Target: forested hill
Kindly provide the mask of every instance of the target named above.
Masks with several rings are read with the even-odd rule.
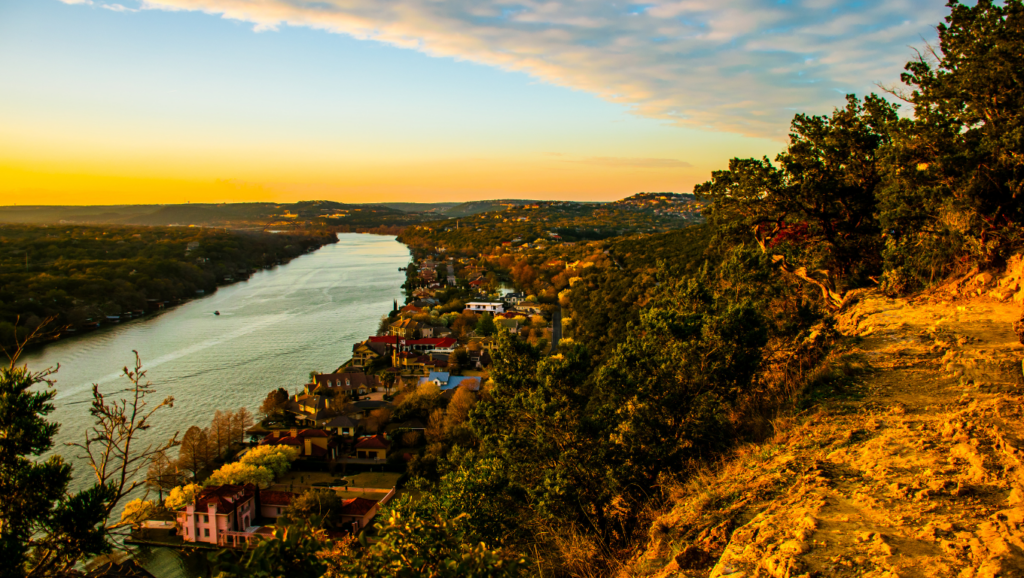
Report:
[[[221,284],[246,278],[255,270],[284,262],[336,240],[334,235],[323,233],[299,235],[230,232],[225,230],[175,227],[117,227],[0,225],[0,345],[7,347],[13,344],[16,335],[23,337],[46,319],[55,318],[50,327],[80,330],[107,322],[107,316],[131,316],[151,312],[158,308],[213,291]]]

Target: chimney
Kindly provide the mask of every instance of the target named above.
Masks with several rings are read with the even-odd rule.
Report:
[[[293,427],[290,431],[290,435],[293,437],[297,437],[298,435],[298,429],[297,427]]]

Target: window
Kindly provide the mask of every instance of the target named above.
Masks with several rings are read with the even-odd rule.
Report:
[[[209,532],[209,528],[205,528],[204,531],[204,537],[209,537],[210,533]]]

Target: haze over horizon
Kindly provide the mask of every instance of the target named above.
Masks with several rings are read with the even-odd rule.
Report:
[[[7,0],[0,11],[0,204],[155,204],[323,199],[354,203],[459,201],[504,198],[611,201],[641,191],[689,192],[732,157],[772,157],[783,148],[789,122],[796,112],[826,114],[850,92],[863,94],[896,82],[913,49],[934,38],[934,26],[945,14],[942,2],[919,0],[874,1],[784,0],[777,2],[692,0],[614,3],[401,0],[387,4],[357,0],[181,0]]]

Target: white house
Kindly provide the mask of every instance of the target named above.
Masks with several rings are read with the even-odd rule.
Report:
[[[466,311],[481,313],[485,312],[495,314],[504,312],[504,304],[499,302],[498,303],[490,302],[471,302],[466,305]]]

